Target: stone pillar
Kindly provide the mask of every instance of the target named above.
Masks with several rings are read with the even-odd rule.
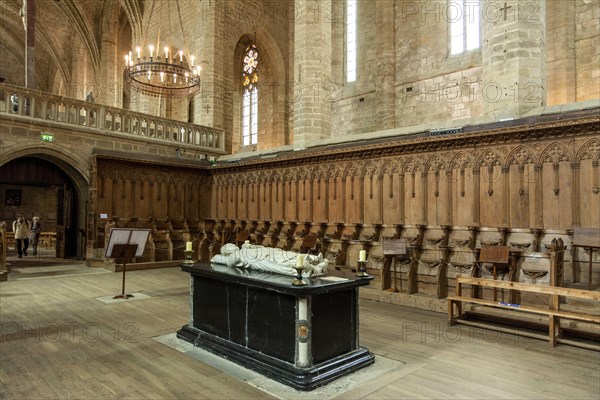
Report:
[[[71,47],[71,84],[68,88],[67,92],[67,96],[80,100],[86,99],[87,93],[92,92],[94,100],[98,93],[98,82],[92,82],[93,76],[93,69],[90,65],[88,54],[79,36],[75,35],[72,40]]]
[[[529,0],[526,6],[515,2],[508,4],[495,0],[483,0],[481,9],[482,37],[482,85],[481,90],[484,101],[484,112],[494,120],[509,118],[518,118],[532,109],[545,105],[546,95],[546,43],[545,39],[546,27],[545,14],[546,0]]]
[[[93,94],[96,102],[113,107],[122,107],[122,69],[124,65],[123,55],[118,55],[117,37],[118,25],[118,19],[120,8],[117,3],[104,12],[102,19],[102,31],[100,53],[100,75],[96,87],[99,92]]]
[[[219,128],[223,128],[223,99],[224,93],[218,93],[218,90],[223,88],[223,83],[226,76],[223,64],[224,47],[219,39],[226,37],[227,26],[225,22],[227,2],[199,2],[199,14],[192,13],[188,16],[182,16],[186,19],[195,17],[203,23],[199,24],[192,18],[189,23],[193,26],[192,35],[188,36],[190,51],[196,58],[196,64],[201,67],[201,88],[194,98],[194,103],[192,122],[202,125]],[[231,150],[231,135],[226,135],[224,145],[226,149]],[[211,62],[205,64],[201,62],[211,60]]]
[[[576,101],[577,86],[576,73],[575,28],[575,1],[547,1],[547,26],[548,38],[547,61],[548,70],[547,83],[547,101],[548,105],[571,103]]]
[[[576,80],[577,86],[576,101],[578,102],[600,98],[600,77],[598,74],[598,33],[600,29],[600,24],[598,16],[598,10],[599,4],[598,0],[580,0],[571,2],[575,4],[575,36],[574,40],[575,44],[575,52],[574,59],[577,60],[576,65]]]
[[[35,89],[35,20],[36,22],[35,13],[35,4],[34,0],[25,0],[25,13],[24,17],[25,29],[25,86],[30,89]]]
[[[382,130],[387,129],[391,129],[395,127],[395,21],[395,2],[387,0],[375,2],[376,12],[376,45],[377,65],[375,86],[375,90],[377,105],[377,118],[378,124],[377,129]]]
[[[307,143],[330,137],[331,129],[331,103],[326,102],[324,89],[331,80],[331,45],[332,35],[331,18],[324,18],[323,15],[331,15],[331,10],[324,10],[324,7],[332,7],[332,3],[328,3],[315,0],[296,0],[296,17],[294,27],[294,66],[295,100],[293,104],[294,110],[294,131],[293,145],[297,148],[303,148]]]

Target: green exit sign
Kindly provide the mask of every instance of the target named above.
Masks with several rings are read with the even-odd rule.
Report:
[[[46,132],[42,132],[40,135],[40,137],[41,141],[46,142],[53,142],[54,138],[54,135],[50,133]]]

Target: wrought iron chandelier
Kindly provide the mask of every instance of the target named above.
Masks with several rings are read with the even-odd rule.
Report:
[[[190,96],[198,92],[200,88],[200,77],[201,67],[195,64],[195,56],[188,53],[178,0],[175,1],[183,43],[183,47],[178,50],[170,45],[170,7],[168,18],[169,30],[167,36],[167,43],[160,52],[160,28],[155,46],[153,42],[145,45],[148,28],[152,19],[156,1],[154,0],[151,8],[145,35],[144,36],[142,46],[136,46],[135,50],[125,55],[124,79],[131,89],[150,96],[170,96],[177,97]],[[169,8],[171,0],[165,0]],[[164,21],[162,14],[159,23]],[[162,13],[162,1],[161,3],[161,15]]]

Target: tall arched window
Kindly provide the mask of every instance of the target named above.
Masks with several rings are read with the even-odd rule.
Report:
[[[346,82],[353,82],[356,80],[357,58],[357,0],[347,0],[346,9],[346,19],[345,23],[346,27],[346,61]]]
[[[449,0],[447,10],[450,27],[450,34],[451,54],[457,54],[476,49],[480,47],[480,0]]]
[[[242,88],[243,92],[242,99],[242,145],[245,146],[257,144],[258,124],[258,92],[257,83],[259,78],[258,71],[259,52],[253,43],[247,47],[243,57],[242,68]]]

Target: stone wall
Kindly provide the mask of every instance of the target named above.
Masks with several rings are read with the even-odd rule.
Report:
[[[451,56],[449,49],[448,24],[451,10],[459,2],[402,0],[358,1],[358,65],[356,82],[346,84],[344,73],[345,0],[257,1],[179,2],[183,29],[181,34],[178,10],[159,2],[155,8],[131,6],[106,8],[103,1],[88,0],[82,8],[79,3],[42,2],[39,6],[36,29],[40,37],[36,44],[36,84],[41,89],[80,99],[93,91],[96,102],[223,129],[228,133],[225,147],[229,153],[254,149],[240,149],[240,122],[239,45],[243,38],[252,38],[262,52],[259,117],[259,150],[294,144],[298,147],[322,139],[432,123],[456,126],[470,120],[495,120],[521,117],[533,108],[593,99],[600,97],[600,45],[600,1],[594,0],[508,2],[481,0],[481,49]],[[160,30],[160,42],[172,41],[173,48],[188,47],[202,66],[202,90],[193,100],[152,98],[122,91],[122,56],[134,46],[157,42]],[[0,69],[0,75],[16,85],[23,82],[23,42],[2,42],[1,53],[7,60]],[[2,17],[13,38],[21,38],[23,26],[15,4],[4,2],[7,11]],[[169,17],[171,33],[164,25]]]
[[[480,49],[457,55],[450,55],[448,33],[449,7],[445,1],[406,1],[394,1],[394,47],[395,126],[399,127],[440,122],[457,127],[471,118],[490,119],[518,118],[533,108],[546,104],[561,104],[597,98],[600,85],[598,64],[599,50],[590,46],[600,38],[597,15],[600,11],[598,1],[553,1],[510,4],[505,19],[501,10],[503,3],[492,0],[482,1],[482,36]],[[384,2],[359,2],[359,62],[357,83],[345,84],[343,78],[343,24],[343,6],[340,20],[334,22],[334,69],[332,75],[337,79],[333,102],[332,137],[379,130],[378,121],[382,117],[377,112],[376,82],[381,76],[385,61],[374,52],[381,39],[374,33],[382,20],[375,18],[376,11]]]
[[[600,97],[600,0],[588,0],[586,1],[577,1],[575,11],[575,42],[577,94],[577,101],[581,101]]]

